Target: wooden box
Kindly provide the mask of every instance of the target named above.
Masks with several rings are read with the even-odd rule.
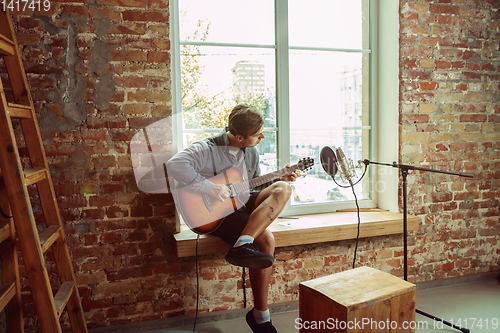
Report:
[[[392,275],[369,267],[360,267],[354,269],[304,282],[299,285],[299,316],[295,323],[300,332],[415,332],[415,297],[416,289],[415,285]]]

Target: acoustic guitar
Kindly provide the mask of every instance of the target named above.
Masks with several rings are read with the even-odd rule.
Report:
[[[223,221],[225,217],[243,207],[249,199],[250,194],[249,190],[277,179],[290,174],[297,170],[306,171],[314,165],[314,160],[310,157],[302,159],[296,164],[289,168],[285,168],[247,181],[244,180],[242,171],[239,167],[234,166],[207,180],[215,184],[225,184],[229,189],[231,194],[229,198],[222,202],[206,194],[202,194],[193,190],[190,186],[179,188],[172,192],[177,209],[190,229],[198,233],[203,234],[211,233],[218,228]]]

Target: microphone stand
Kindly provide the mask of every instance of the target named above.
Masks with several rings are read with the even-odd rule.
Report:
[[[403,229],[404,239],[403,237],[404,245],[404,280],[407,281],[407,273],[408,269],[407,262],[407,176],[410,170],[418,170],[428,172],[440,173],[454,175],[464,177],[472,178],[475,176],[471,174],[443,171],[431,169],[421,168],[413,166],[401,164],[394,162],[391,164],[373,162],[366,159],[362,161],[367,167],[370,164],[389,166],[401,169],[401,173],[403,182]],[[468,333],[471,331],[469,329],[458,326],[417,309],[416,308],[416,312],[422,315],[449,326],[459,330],[464,333]]]

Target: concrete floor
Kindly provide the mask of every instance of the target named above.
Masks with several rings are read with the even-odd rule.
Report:
[[[448,286],[417,290],[417,309],[448,321],[456,323],[460,320],[462,326],[466,325],[473,332],[500,332],[500,281],[496,279]],[[211,323],[201,323],[197,325],[196,332],[211,333],[252,333],[244,319],[234,319],[232,320],[222,320]],[[280,333],[289,333],[300,332],[296,327],[295,321],[299,314],[298,311],[288,311],[281,313],[272,314],[272,322]],[[422,315],[416,314],[416,325],[420,325],[414,331],[419,333],[430,332],[461,332]],[[192,332],[193,326],[191,324],[177,329],[149,331],[148,333],[183,332]]]

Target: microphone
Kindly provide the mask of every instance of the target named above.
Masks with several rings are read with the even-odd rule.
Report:
[[[352,179],[356,177],[356,173],[353,165],[352,160],[346,158],[346,157],[341,148],[337,148],[336,151],[337,161],[338,165],[338,169],[340,169],[340,175],[343,180],[350,182],[351,180]]]
[[[324,170],[327,174],[333,178],[336,174],[338,170],[337,166],[337,162],[338,162],[334,152],[330,147],[326,146],[322,148],[320,155],[321,164]]]

